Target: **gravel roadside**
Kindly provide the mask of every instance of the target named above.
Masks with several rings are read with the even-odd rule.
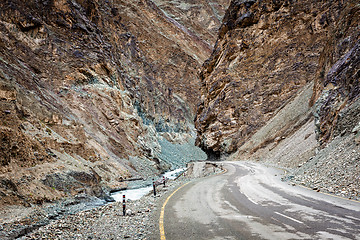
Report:
[[[12,238],[10,234],[7,239],[20,239],[24,240],[35,239],[158,239],[159,234],[158,225],[160,210],[165,199],[177,188],[183,184],[198,178],[222,172],[221,165],[209,163],[201,162],[199,163],[193,163],[189,168],[185,175],[175,180],[171,180],[167,182],[165,187],[162,185],[157,186],[157,194],[155,198],[152,192],[136,201],[127,200],[126,205],[126,216],[123,216],[122,202],[115,202],[74,213],[65,214],[59,219],[53,219],[48,222],[49,217],[39,216],[33,216],[27,221],[35,222],[44,219],[48,221],[40,225],[35,224],[34,229],[28,228],[29,233],[24,232],[20,238]]]
[[[354,141],[354,136],[339,136],[332,141],[326,148],[320,150],[315,156],[310,158],[296,169],[287,175],[294,183],[302,185],[314,190],[336,195],[345,198],[360,201],[360,145]]]

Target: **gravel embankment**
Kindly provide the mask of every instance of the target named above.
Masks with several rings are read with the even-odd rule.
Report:
[[[120,202],[113,203],[89,210],[80,212],[76,214],[66,216],[65,218],[52,222],[48,225],[42,227],[28,236],[21,238],[24,239],[149,239],[148,236],[150,236],[156,228],[156,216],[154,216],[161,197],[146,196],[136,201],[127,201],[128,216],[123,216],[122,203]],[[129,209],[131,213],[129,215]]]
[[[49,224],[40,228],[29,235],[21,238],[22,240],[35,239],[151,239],[157,229],[157,222],[158,220],[157,211],[160,207],[166,193],[172,190],[190,179],[183,179],[181,180],[168,182],[167,187],[157,186],[157,195],[155,198],[151,193],[136,201],[127,200],[126,205],[127,214],[125,217],[123,214],[122,202],[116,202],[88,210],[82,211],[75,214],[68,215],[59,220],[53,221]]]
[[[360,200],[360,145],[354,142],[353,136],[345,136],[343,137],[339,137],[335,139],[325,148],[321,150],[313,157],[303,164],[297,169],[288,174],[288,178],[292,179],[295,183],[303,185],[317,191],[325,192],[347,198],[356,200]]]
[[[46,221],[39,225],[34,225],[33,229],[28,227],[19,239],[25,240],[32,239],[157,239],[159,235],[158,225],[159,217],[159,211],[167,196],[177,188],[183,184],[196,178],[219,173],[222,170],[213,164],[198,163],[203,166],[190,167],[185,177],[183,176],[175,180],[168,181],[165,188],[163,185],[157,186],[157,196],[155,197],[150,193],[138,200],[132,201],[128,200],[126,204],[127,214],[123,216],[122,202],[116,202],[79,212],[73,211],[63,214],[60,219],[55,219],[49,220],[49,216],[44,216],[47,214],[40,214],[39,216],[33,215],[27,218],[28,222]],[[9,233],[11,229],[3,229],[3,232]],[[26,235],[26,231],[33,231],[31,232]],[[5,239],[13,239],[15,238],[9,237]]]

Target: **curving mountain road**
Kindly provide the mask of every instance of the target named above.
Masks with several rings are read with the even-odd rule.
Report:
[[[360,202],[351,201],[316,192],[297,186],[292,186],[280,180],[281,170],[267,167],[259,164],[246,162],[229,162],[224,164],[228,171],[221,175],[200,179],[185,186],[175,193],[169,200],[165,208],[164,223],[165,235],[167,240],[180,239],[289,239],[360,239]]]

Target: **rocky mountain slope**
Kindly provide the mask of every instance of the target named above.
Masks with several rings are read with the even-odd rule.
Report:
[[[193,159],[206,159],[205,153],[194,146],[194,133],[193,120],[199,97],[200,82],[197,78],[198,71],[204,60],[209,57],[220,21],[229,2],[225,0],[201,1],[193,5],[174,1],[157,1],[145,0],[117,1],[94,0],[26,1],[12,0],[0,2],[0,205],[17,204],[29,205],[58,199],[68,196],[84,193],[104,198],[108,191],[125,187],[128,179],[141,178],[146,179],[172,167],[178,166]]]
[[[210,158],[228,157],[235,160],[257,160],[287,168],[289,178],[312,188],[359,199],[360,151],[359,83],[360,7],[358,1],[302,1],[210,0],[206,1],[152,0],[90,0],[28,1],[10,0],[0,2],[0,206],[15,204],[27,206],[83,194],[106,198],[109,191],[126,187],[129,180],[145,179],[194,159],[206,159],[206,154],[195,146],[194,117],[197,134],[196,144],[204,150]]]
[[[360,5],[357,1],[240,1],[233,0],[224,17],[214,49],[209,59],[205,61],[200,74],[202,83],[200,104],[195,121],[198,134],[196,143],[210,155],[216,157],[228,156],[235,160],[257,160],[288,168],[290,178],[312,188],[339,194],[352,198],[359,198],[360,153],[359,140],[360,112],[359,83]]]

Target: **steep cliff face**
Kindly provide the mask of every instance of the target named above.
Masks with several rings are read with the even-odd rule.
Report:
[[[160,0],[153,1],[166,13],[166,15],[177,21],[191,31],[196,33],[199,37],[207,42],[211,46],[213,47],[218,35],[218,29],[221,23],[223,17],[228,6],[229,6],[230,0],[210,0],[186,1],[174,0],[170,1]]]
[[[349,198],[360,199],[360,184],[357,180],[360,173],[360,95],[359,89],[360,57],[359,53],[360,39],[360,6],[358,1],[240,1],[233,0],[225,15],[213,53],[203,66],[200,75],[202,83],[202,95],[195,122],[198,133],[197,144],[207,151],[210,156],[214,154],[218,157],[232,153],[229,158],[233,160],[254,160],[287,168],[289,173],[288,178],[318,191],[333,193]]]
[[[359,103],[360,87],[359,83],[360,75],[360,28],[359,24],[360,18],[360,6],[354,1],[345,6],[338,19],[333,26],[320,59],[314,88],[314,92],[311,103],[315,102],[315,113],[318,139],[321,145],[330,141],[330,140],[339,135],[349,134],[356,126],[360,121],[360,112]]]
[[[294,172],[295,180],[302,184],[318,190],[337,194],[349,198],[360,199],[360,183],[358,179],[360,172],[360,55],[360,6],[358,1],[348,1],[343,7],[337,19],[333,23],[324,50],[321,55],[315,81],[313,94],[310,104],[314,103],[313,108],[313,112],[315,119],[315,131],[319,146],[317,153],[312,157],[303,162],[297,171]]]
[[[67,1],[13,1],[0,2],[0,183],[0,204],[43,202],[83,192],[102,197],[105,190],[124,187],[126,178],[139,177],[147,178],[164,170],[195,158],[204,158],[203,153],[192,146],[194,110],[199,99],[200,82],[196,78],[199,67],[212,51],[209,42],[215,39],[214,30],[220,25],[218,20],[227,6],[223,5],[226,1],[213,2],[209,5],[206,0],[195,7],[216,5],[207,20],[197,19],[178,21],[167,14],[150,0],[117,1],[89,0]],[[169,148],[174,145],[178,150],[187,152],[175,157]],[[194,6],[190,5],[185,8],[191,14],[195,13]],[[202,21],[209,21],[205,29],[200,29]],[[164,2],[162,6],[170,10],[173,6]]]
[[[195,124],[198,132],[197,144],[209,152],[216,153],[232,153],[245,143],[249,138],[253,134],[276,114],[278,110],[294,98],[297,92],[308,83],[314,80],[319,64],[320,55],[323,51],[332,22],[336,20],[343,6],[339,1],[232,1],[225,15],[213,53],[203,66],[200,76],[202,83],[201,103],[198,110]],[[270,143],[277,137],[281,136],[280,132],[278,135],[264,141]]]

